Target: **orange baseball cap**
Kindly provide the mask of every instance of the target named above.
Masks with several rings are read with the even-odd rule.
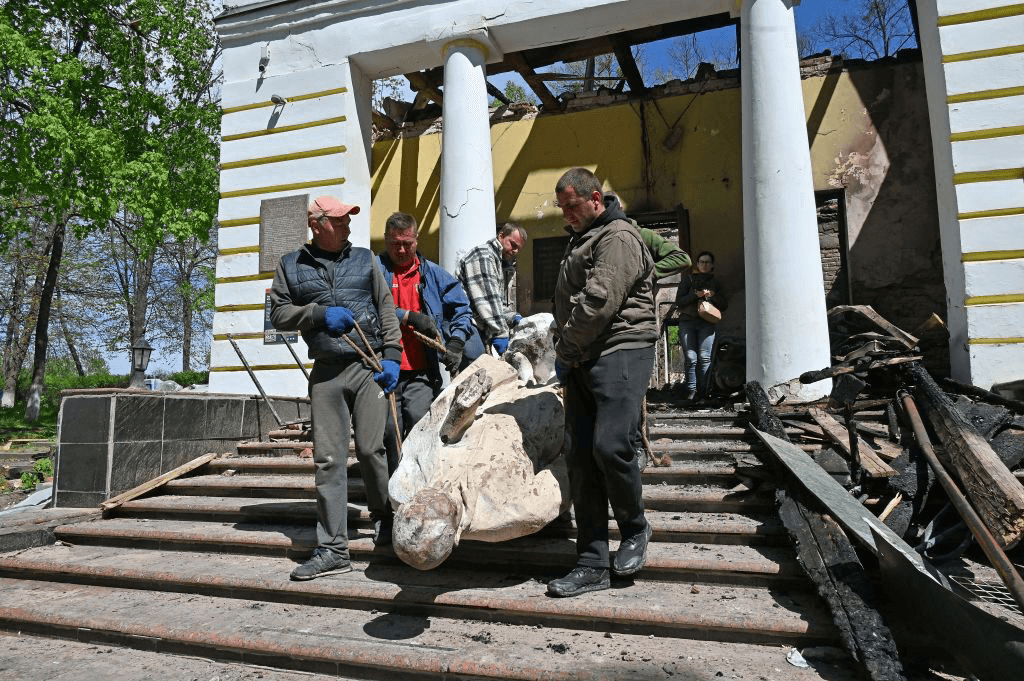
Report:
[[[356,215],[360,212],[359,206],[346,204],[333,197],[325,195],[317,198],[309,205],[308,214],[320,217],[341,217],[348,214]]]

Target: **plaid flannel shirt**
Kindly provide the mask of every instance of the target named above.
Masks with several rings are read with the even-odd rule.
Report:
[[[516,305],[510,294],[515,284],[515,266],[503,267],[502,246],[496,237],[470,250],[459,262],[458,275],[470,301],[474,316],[474,322],[486,342],[496,338],[508,338],[510,325],[516,313]]]

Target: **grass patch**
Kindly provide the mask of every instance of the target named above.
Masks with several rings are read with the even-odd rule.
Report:
[[[22,401],[15,403],[14,407],[0,409],[0,442],[4,442],[14,439],[56,439],[58,406],[44,399],[41,404],[39,420],[35,423],[29,423],[25,421],[26,404]]]

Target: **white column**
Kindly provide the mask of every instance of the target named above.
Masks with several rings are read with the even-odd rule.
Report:
[[[372,144],[371,140],[372,122],[371,100],[372,82],[357,64],[348,59],[349,78],[348,83],[351,106],[348,111],[346,142],[347,148],[344,171],[346,180],[339,198],[346,203],[353,203],[360,206],[360,213],[352,217],[350,241],[357,247],[371,248],[371,190]],[[316,194],[310,194],[313,199]]]
[[[473,247],[493,237],[495,233],[495,209],[489,117],[485,72],[488,47],[480,42],[466,37],[447,42],[442,49],[444,73],[440,199],[440,264],[450,272],[455,272],[459,258]]]
[[[792,0],[741,0],[741,63],[742,141],[747,354],[747,379],[760,381],[765,388],[797,378],[801,373],[830,366],[830,353],[811,164],[801,86]],[[831,381],[798,387],[792,395],[799,399],[815,399],[831,392]]]

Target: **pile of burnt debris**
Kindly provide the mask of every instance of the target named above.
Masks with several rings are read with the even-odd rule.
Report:
[[[1024,401],[948,379],[937,380],[925,369],[920,341],[865,306],[839,306],[828,311],[833,365],[798,377],[803,385],[832,378],[832,394],[817,403],[792,403],[754,381],[745,385],[754,428],[768,447],[763,460],[789,482],[776,493],[781,518],[796,542],[801,563],[829,604],[849,651],[863,664],[867,678],[904,678],[896,646],[888,629],[890,615],[881,614],[894,599],[875,599],[879,587],[902,604],[900,616],[913,612],[921,616],[912,627],[923,642],[950,654],[959,666],[980,679],[1012,678],[1024,665],[1024,582],[1021,578],[1024,549]],[[884,570],[899,552],[909,557],[910,571]],[[801,449],[817,464],[800,463]],[[898,547],[888,557],[883,545]]]

